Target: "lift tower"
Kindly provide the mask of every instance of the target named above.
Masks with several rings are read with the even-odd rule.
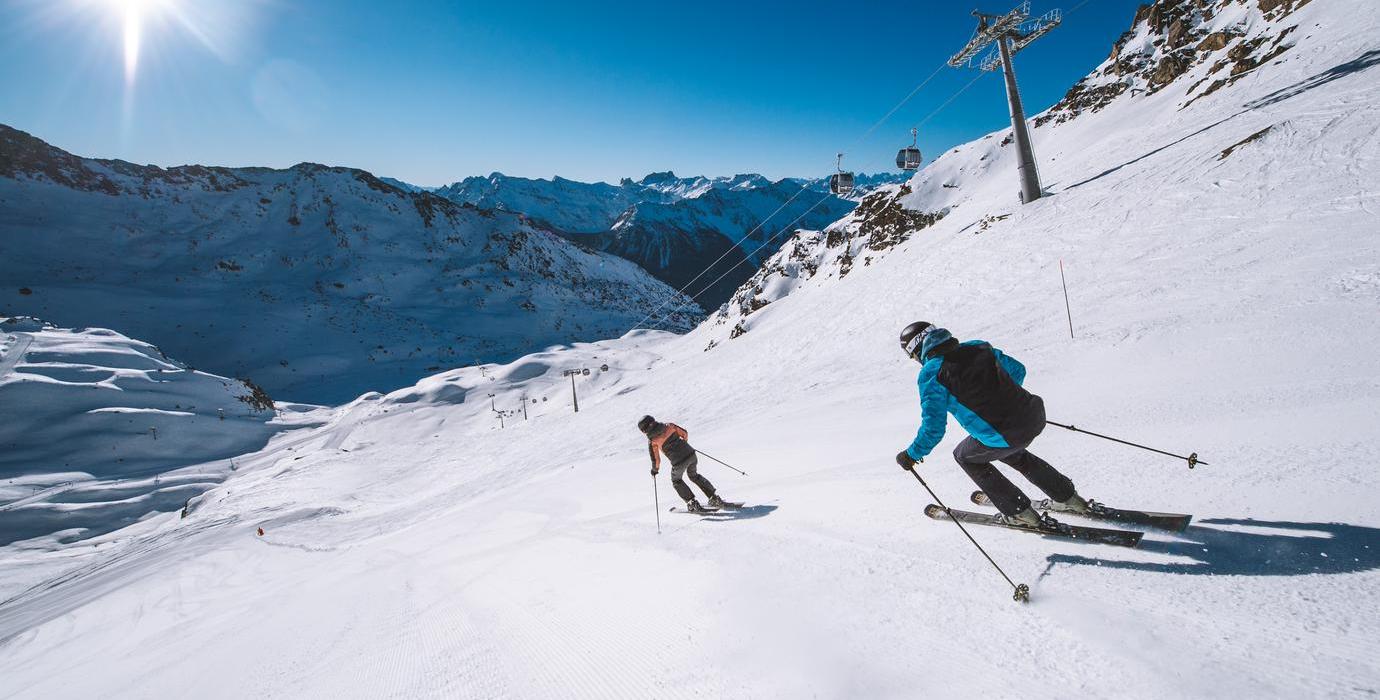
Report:
[[[1038,18],[1030,19],[1030,4],[1028,0],[1004,15],[985,14],[975,10],[973,14],[980,21],[975,34],[963,48],[948,61],[948,65],[955,68],[972,66],[977,55],[992,44],[996,46],[976,63],[984,72],[1003,68],[1013,131],[1013,137],[1018,153],[1018,172],[1021,183],[1021,201],[1026,204],[1039,198],[1043,193],[1012,63],[1012,56],[1057,26],[1062,19],[1060,10],[1053,10]]]

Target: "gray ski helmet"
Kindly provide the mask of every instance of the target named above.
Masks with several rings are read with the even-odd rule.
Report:
[[[638,421],[637,426],[640,431],[644,433],[649,433],[656,423],[655,419],[649,415],[645,415]]]
[[[902,349],[911,359],[919,359],[917,355],[922,345],[927,330],[933,326],[930,322],[918,321],[906,326],[900,333],[899,340]]]

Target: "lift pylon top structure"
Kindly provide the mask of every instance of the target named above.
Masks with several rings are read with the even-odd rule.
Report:
[[[1062,21],[1062,12],[1058,9],[1054,9],[1035,19],[1026,19],[1018,24],[1016,28],[1008,33],[1010,53],[1014,55],[1059,25]],[[1002,67],[999,48],[992,48],[978,64],[982,71],[994,71]]]
[[[992,71],[1001,66],[1004,72],[1013,130],[1013,136],[1019,155],[1018,168],[1021,184],[1021,201],[1026,204],[1039,198],[1043,193],[1015,77],[1012,56],[1059,25],[1063,18],[1059,10],[1053,10],[1038,18],[1030,19],[1030,2],[1026,1],[1007,13],[998,15],[973,11],[979,23],[974,35],[961,50],[950,58],[948,65],[955,68],[973,66],[977,56],[990,46],[992,50],[976,64],[983,70]]]
[[[979,19],[979,25],[974,35],[965,46],[948,61],[949,67],[960,68],[970,64],[976,56],[998,39],[1015,33],[1029,17],[1030,4],[1028,0],[1004,15],[995,15],[983,13],[975,10],[972,14]]]

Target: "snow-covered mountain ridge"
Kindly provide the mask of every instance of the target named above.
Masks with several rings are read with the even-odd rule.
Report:
[[[637,181],[625,178],[617,184],[579,182],[557,177],[550,180],[513,177],[496,172],[486,177],[472,177],[435,190],[439,196],[485,208],[522,213],[534,222],[582,244],[631,260],[678,290],[718,258],[723,260],[693,288],[686,290],[707,310],[719,306],[780,244],[780,238],[771,236],[781,227],[817,228],[838,219],[857,205],[855,199],[797,195],[802,192],[827,194],[827,181],[789,178],[773,182],[756,173],[723,177],[678,177],[670,171],[650,174]],[[903,178],[892,174],[859,175],[858,196]],[[722,275],[720,282],[707,284]]]
[[[709,193],[750,192],[764,188],[788,190],[787,185],[800,186],[821,193],[827,192],[827,178],[815,179],[787,178],[775,181],[755,173],[711,177],[703,176],[681,177],[670,171],[649,174],[638,180],[624,178],[616,185],[603,182],[588,183],[559,177],[548,179],[518,177],[495,172],[487,176],[473,176],[432,190],[437,194],[458,203],[468,203],[482,208],[521,213],[540,225],[563,234],[594,234],[608,231],[634,207],[640,204],[672,204],[683,200],[699,198]],[[904,177],[887,173],[858,174],[859,196],[883,185],[901,181]],[[732,238],[735,232],[725,231],[723,235]]]
[[[359,170],[302,164],[286,170],[190,166],[167,169],[76,157],[17,130],[0,126],[0,310],[43,317],[63,325],[111,327],[157,344],[187,362],[225,374],[253,379],[277,397],[321,402],[344,401],[365,391],[406,385],[427,372],[487,359],[510,358],[553,343],[618,335],[675,293],[629,262],[576,246],[510,213],[485,211],[424,192],[405,192]],[[687,328],[699,311],[690,302],[677,322]]]

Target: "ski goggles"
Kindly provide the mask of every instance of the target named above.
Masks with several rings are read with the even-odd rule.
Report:
[[[933,325],[927,327],[906,343],[903,348],[909,357],[915,358],[917,353],[923,346],[925,340],[937,327]]]

